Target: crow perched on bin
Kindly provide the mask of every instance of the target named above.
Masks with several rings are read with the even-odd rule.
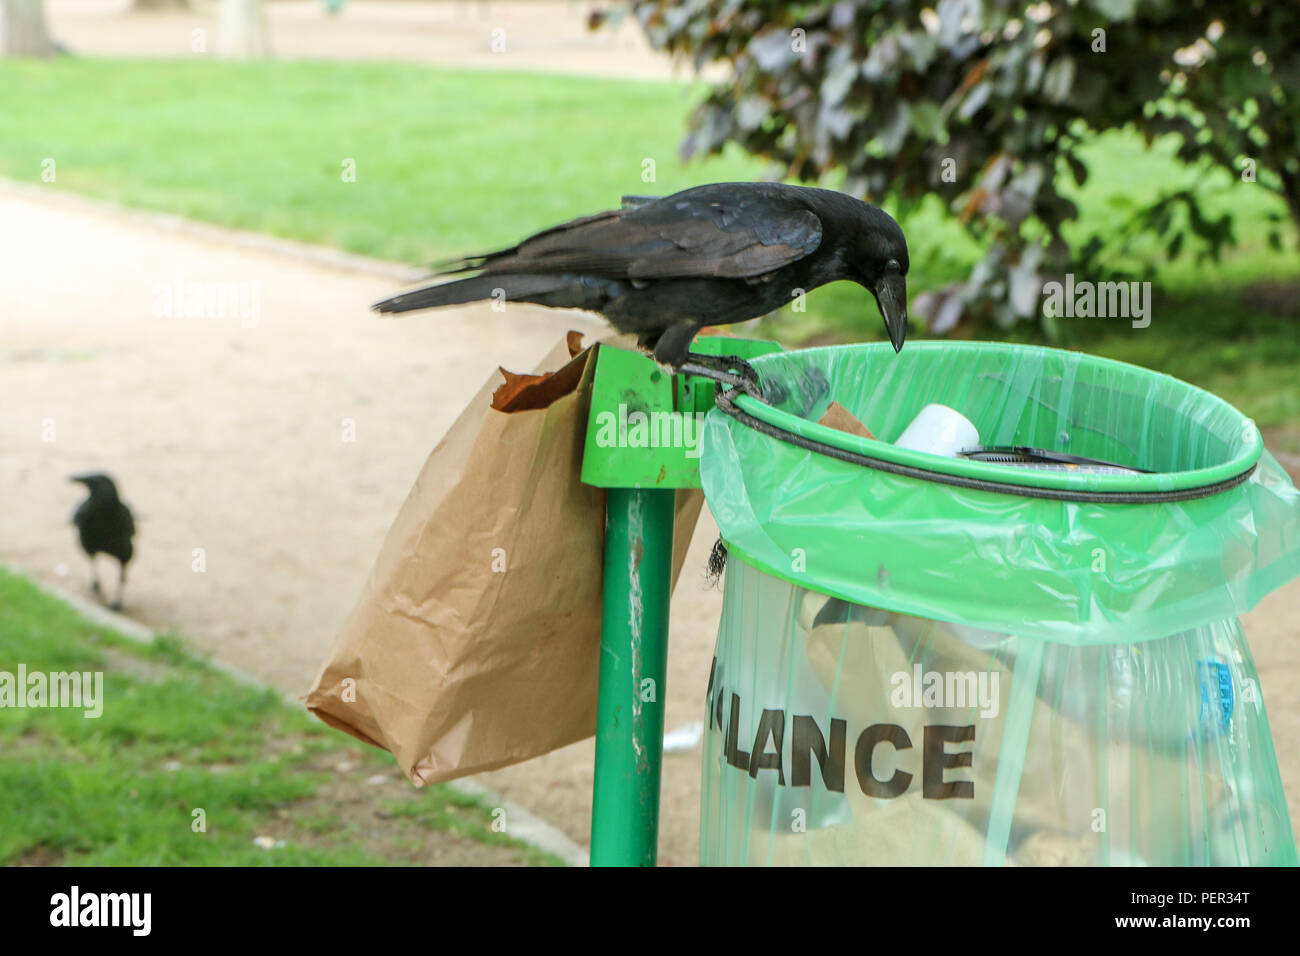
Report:
[[[717,368],[718,359],[689,352],[690,342],[703,326],[733,323],[768,314],[803,293],[835,280],[855,281],[872,291],[895,351],[902,349],[906,333],[906,275],[910,264],[904,235],[896,220],[879,208],[837,191],[781,184],[741,182],[701,186],[632,206],[582,217],[535,234],[510,248],[448,262],[438,275],[478,272],[476,276],[414,289],[375,304],[382,314],[496,299],[599,312],[619,331],[635,333],[660,363],[676,370],[687,362]]]
[[[130,509],[120,500],[115,484],[108,475],[100,473],[70,476],[71,481],[85,484],[90,496],[78,506],[72,518],[73,524],[77,527],[81,546],[90,559],[93,591],[103,601],[103,596],[95,563],[95,554],[104,553],[117,559],[121,565],[116,598],[111,606],[115,610],[120,610],[127,566],[133,555],[134,520]]]

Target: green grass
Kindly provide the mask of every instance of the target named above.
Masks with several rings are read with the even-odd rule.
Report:
[[[0,117],[0,175],[39,182],[44,158],[55,159],[58,187],[276,235],[327,243],[350,251],[418,263],[510,242],[521,234],[607,205],[625,193],[668,192],[716,179],[753,177],[760,166],[744,157],[684,168],[676,157],[682,117],[696,93],[689,87],[652,82],[618,82],[523,74],[437,71],[412,65],[79,60],[50,63],[0,62],[0,88],[23,91],[23,97],[8,97]],[[343,181],[343,160],[355,160],[356,182]],[[656,182],[641,179],[645,159],[655,160]]]
[[[237,682],[191,654],[173,637],[142,646],[92,624],[23,579],[0,569],[0,671],[16,674],[20,662],[31,672],[103,671],[103,715],[90,719],[81,708],[0,708],[0,865],[26,862],[89,865],[372,865],[425,862],[429,849],[452,843],[462,862],[475,862],[486,853],[492,862],[557,863],[493,830],[490,809],[443,786],[416,791],[406,782],[370,783],[375,774],[398,778],[391,757],[351,741],[285,704],[275,692]],[[258,835],[285,842],[270,851],[253,844]],[[195,831],[195,809],[203,810],[206,831]]]
[[[686,116],[702,89],[697,85],[514,73],[454,72],[401,64],[83,60],[67,58],[47,63],[0,61],[0,88],[23,91],[0,110],[0,176],[39,183],[44,159],[56,161],[57,187],[201,219],[414,263],[498,247],[532,230],[606,206],[625,193],[665,193],[701,182],[761,177],[765,164],[737,152],[684,165],[677,158]],[[1280,253],[1267,247],[1268,218],[1283,208],[1261,185],[1241,183],[1227,171],[1206,174],[1175,163],[1168,142],[1146,151],[1136,134],[1107,135],[1084,152],[1091,176],[1084,190],[1070,190],[1082,210],[1072,235],[1111,234],[1127,212],[1165,190],[1194,185],[1211,215],[1232,209],[1241,243],[1221,263],[1165,262],[1152,246],[1135,269],[1153,282],[1154,308],[1150,329],[1136,330],[1113,320],[1064,320],[1060,343],[1156,368],[1220,393],[1265,426],[1300,422],[1299,260],[1292,244]],[[841,282],[810,295],[808,313],[781,312],[757,330],[791,345],[881,337],[874,305],[861,289]],[[911,293],[963,276],[981,250],[933,200],[904,220],[912,255]],[[1042,341],[1035,330],[1023,327],[1006,334],[1015,340]],[[355,160],[356,182],[343,182],[342,163]],[[654,160],[656,180],[643,182],[644,161]]]

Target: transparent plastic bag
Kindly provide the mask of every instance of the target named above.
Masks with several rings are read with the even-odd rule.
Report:
[[[773,578],[732,557],[727,565],[724,610],[706,708],[700,862],[715,865],[1297,865],[1297,855],[1255,668],[1237,620],[1229,619],[1149,642],[1074,646],[982,630],[855,605]]]
[[[1213,395],[1159,373],[1079,353],[1003,344],[938,342],[913,344],[896,356],[888,345],[847,346],[774,354],[754,360],[767,402],[735,395],[736,416],[710,411],[704,432],[700,479],[729,551],[724,615],[709,689],[701,837],[704,863],[1199,865],[1297,865],[1297,854],[1257,676],[1237,618],[1300,571],[1300,493],[1262,445],[1254,423]],[[1045,470],[931,455],[891,445],[925,404],[950,405],[977,426],[982,444],[1032,446],[1142,469],[1147,473],[1099,474],[1083,469]],[[883,440],[860,437],[817,424],[835,401]],[[926,699],[927,681],[943,692]]]

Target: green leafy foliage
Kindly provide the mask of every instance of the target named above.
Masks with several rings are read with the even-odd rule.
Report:
[[[1070,192],[1090,179],[1083,148],[1100,133],[1129,126],[1151,143],[1172,136],[1179,159],[1204,175],[1226,174],[1282,196],[1293,222],[1300,222],[1300,8],[1293,4],[1200,0],[1045,0],[1031,4],[1000,0],[844,0],[785,4],[759,0],[631,0],[630,7],[655,46],[706,64],[725,64],[726,77],[695,110],[682,151],[687,155],[719,153],[731,142],[774,163],[776,174],[809,181],[840,174],[846,190],[876,201],[891,200],[902,215],[935,194],[981,245],[985,255],[965,279],[916,298],[912,306],[933,332],[947,331],[965,314],[1006,325],[1037,316],[1040,289],[1047,279],[1073,269],[1097,281],[1129,274],[1144,263],[1133,254],[1157,236],[1159,255],[1215,257],[1236,241],[1231,214],[1206,215],[1197,189],[1181,186],[1162,191],[1141,206],[1122,209],[1104,233],[1081,234],[1069,226],[1081,217]],[[1279,216],[1268,238],[1276,249],[1283,242]]]

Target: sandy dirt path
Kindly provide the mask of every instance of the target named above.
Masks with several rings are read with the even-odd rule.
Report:
[[[116,474],[139,519],[138,551],[127,593],[127,613],[155,628],[175,628],[198,648],[295,696],[305,692],[427,452],[497,365],[529,367],[570,328],[596,331],[604,326],[590,317],[512,305],[504,315],[482,307],[388,321],[371,316],[367,304],[400,285],[404,268],[376,262],[359,271],[328,252],[319,263],[281,254],[256,237],[236,242],[220,229],[176,226],[168,220],[0,184],[0,501],[0,559],[57,587],[84,593],[88,574],[67,519],[81,492],[65,476],[81,469],[102,468]],[[1296,646],[1300,585],[1271,594],[1247,619],[1294,819],[1300,819],[1300,659]],[[673,602],[666,720],[669,730],[699,721],[721,596],[703,583],[704,558],[716,532],[706,512]],[[551,822],[584,846],[588,839],[593,750],[589,741],[479,779]],[[697,861],[699,746],[665,760],[660,862],[681,865]],[[190,281],[256,289],[257,318],[155,315],[169,288]],[[193,571],[195,548],[202,548],[207,570]],[[355,442],[342,440],[347,419],[355,424]]]

